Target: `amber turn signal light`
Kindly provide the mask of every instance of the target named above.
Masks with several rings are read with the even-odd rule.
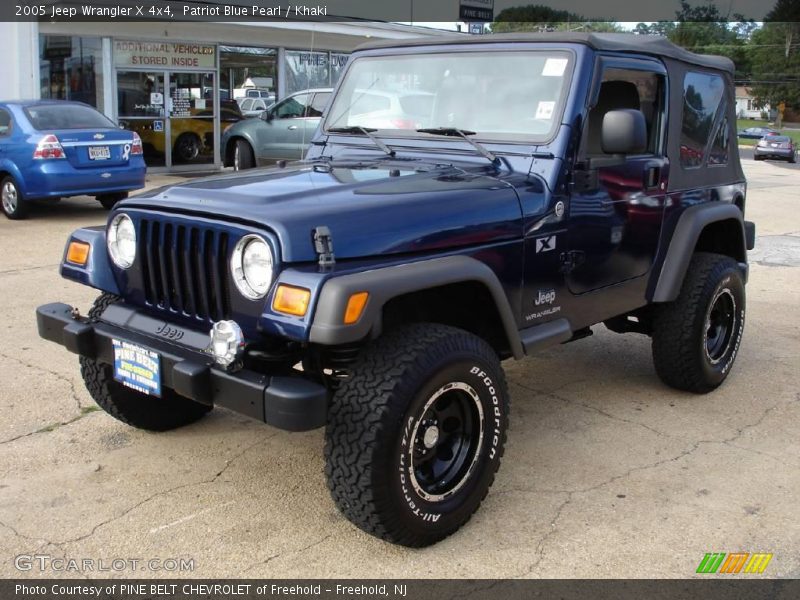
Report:
[[[348,325],[356,323],[360,318],[363,312],[369,297],[368,292],[358,292],[351,295],[347,304],[344,316],[344,323]]]
[[[307,289],[280,284],[277,289],[274,296],[272,306],[273,310],[279,312],[301,317],[305,315],[309,307],[311,292]]]
[[[76,241],[71,241],[68,248],[66,259],[69,262],[81,266],[85,266],[88,260],[90,245],[87,243]]]

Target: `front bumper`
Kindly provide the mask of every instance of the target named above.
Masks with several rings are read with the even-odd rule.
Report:
[[[324,426],[327,416],[328,394],[324,386],[300,377],[271,376],[244,369],[234,372],[225,371],[217,367],[211,357],[202,351],[206,336],[187,330],[183,339],[186,345],[167,342],[145,332],[163,329],[164,322],[150,317],[124,305],[118,304],[109,306],[98,321],[92,322],[80,316],[68,304],[53,303],[40,306],[37,310],[37,322],[39,334],[42,338],[62,345],[73,353],[107,364],[114,364],[113,339],[128,342],[156,352],[161,358],[161,372],[162,384],[180,395],[209,406],[221,406],[284,430],[293,431],[305,431]]]

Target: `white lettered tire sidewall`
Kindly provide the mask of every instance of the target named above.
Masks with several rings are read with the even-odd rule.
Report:
[[[440,529],[446,531],[459,527],[475,510],[485,496],[497,470],[502,455],[508,420],[507,409],[508,404],[503,397],[505,391],[502,374],[496,373],[492,367],[479,360],[460,358],[457,362],[451,363],[436,371],[415,395],[406,412],[396,442],[392,469],[395,475],[390,482],[399,513],[403,515],[405,527],[418,530]],[[422,496],[412,483],[412,471],[411,448],[413,444],[412,433],[418,420],[422,418],[424,407],[433,394],[443,386],[456,382],[468,384],[477,394],[482,412],[482,437],[471,467],[463,478],[463,482],[452,494],[441,500],[431,501]]]

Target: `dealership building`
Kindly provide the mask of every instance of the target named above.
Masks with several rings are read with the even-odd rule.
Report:
[[[401,39],[442,34],[438,29],[381,22],[267,21],[241,22],[122,22],[109,20],[102,22],[0,22],[0,47],[6,47],[6,61],[0,61],[0,78],[4,83],[3,100],[45,98],[81,101],[94,106],[116,122],[140,133],[145,144],[148,167],[172,171],[207,169],[221,165],[219,141],[223,128],[241,116],[233,102],[247,96],[281,99],[299,90],[334,86],[351,51],[361,43],[376,39]]]

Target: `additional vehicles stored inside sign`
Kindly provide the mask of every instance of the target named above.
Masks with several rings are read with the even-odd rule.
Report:
[[[55,303],[38,308],[39,334],[79,354],[84,382],[99,406],[134,427],[161,430],[187,425],[219,405],[291,431],[325,427],[325,473],[334,502],[355,525],[381,538],[407,546],[427,546],[457,531],[478,508],[497,474],[507,435],[510,403],[501,361],[588,337],[599,323],[616,332],[650,336],[655,373],[666,385],[691,393],[710,393],[730,375],[744,333],[747,251],[754,245],[755,227],[744,219],[746,187],[737,152],[733,64],[728,59],[694,54],[651,36],[553,33],[463,37],[383,42],[364,46],[352,55],[304,160],[271,168],[192,181],[128,199],[111,214],[107,230],[81,229],[72,234],[61,274],[103,291],[89,314],[80,317],[70,305]],[[357,107],[365,93],[417,98],[427,109],[416,113],[414,125]]]

